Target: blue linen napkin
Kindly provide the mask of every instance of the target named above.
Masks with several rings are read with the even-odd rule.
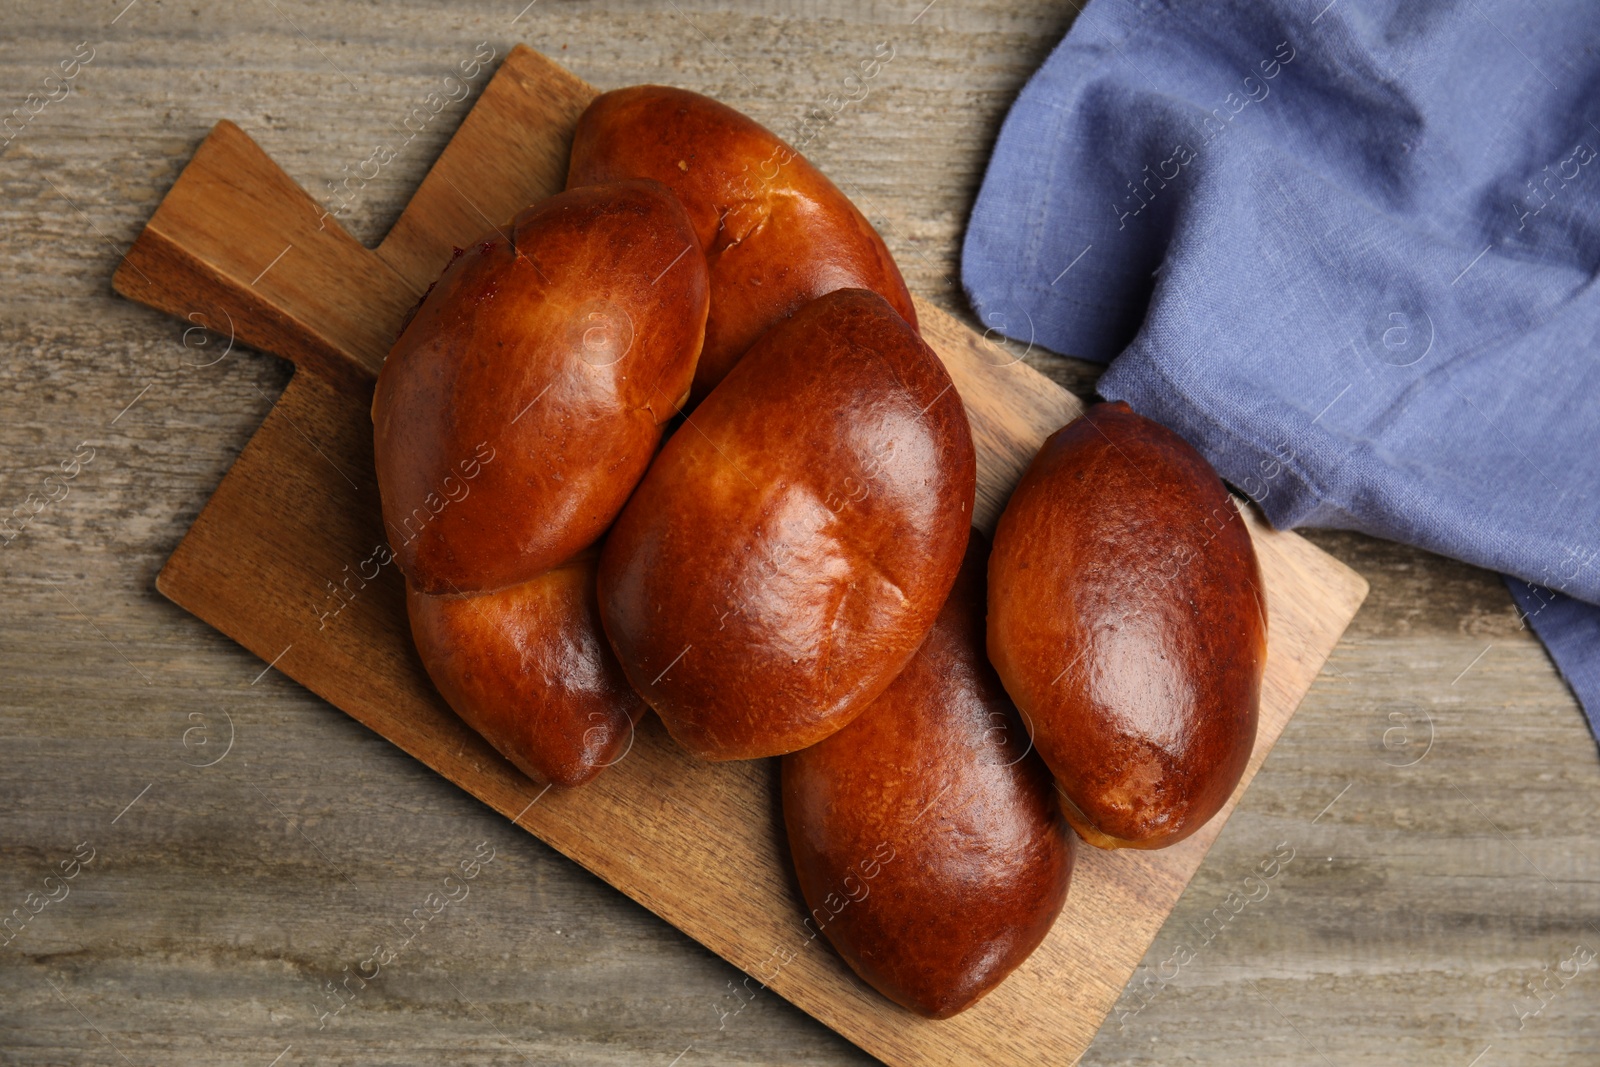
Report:
[[[1600,5],[1502,0],[1174,0],[1092,0],[1008,114],[971,218],[963,254],[963,282],[984,324],[1013,338],[1091,360],[1114,360],[1097,389],[1178,430],[1279,527],[1318,526],[1361,530],[1505,572],[1517,603],[1584,704],[1593,730],[1600,715],[1600,346],[1600,296],[1592,286],[1600,260]]]

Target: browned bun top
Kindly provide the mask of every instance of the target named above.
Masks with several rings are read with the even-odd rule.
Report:
[[[788,752],[815,742],[846,723],[898,673],[931,626],[960,564],[974,503],[975,459],[964,408],[939,359],[879,295],[843,289],[815,301],[770,331],[669,440],[608,536],[600,568],[601,619],[629,678],[684,746],[709,759],[751,758]]]
[[[493,231],[452,260],[397,340],[379,376],[373,403],[376,465],[386,531],[405,576],[423,593],[439,594],[487,591],[528,580],[594,542],[606,528],[649,463],[663,426],[686,396],[702,337],[708,298],[707,270],[689,219],[672,193],[653,181],[593,185],[557,195],[521,213],[505,231]]]
[[[1179,435],[1117,403],[1097,405],[1047,440],[1017,487],[999,523],[989,567],[988,652],[1009,693],[1033,723],[1037,745],[1062,789],[1067,816],[1088,841],[1103,847],[1161,847],[1186,837],[1220,810],[1237,784],[1253,749],[1266,647],[1266,600],[1249,532],[1216,472]]]
[[[1047,935],[1066,898],[1073,862],[1072,835],[1056,803],[1053,782],[984,654],[984,567],[987,547],[974,531],[960,575],[931,632],[903,672],[856,720],[816,745],[784,757],[781,771],[784,818],[799,881],[810,912],[807,928],[824,933],[858,974],[885,995],[919,1014],[942,1019],[971,1006],[1019,966]]]
[[[769,130],[734,109],[705,96],[682,89],[645,85],[610,91],[596,98],[580,118],[571,153],[568,188],[641,176],[665,183],[685,204],[711,268],[712,301],[704,348],[694,383],[694,399],[702,398],[773,323],[792,314],[811,299],[845,287],[876,291],[914,328],[915,308],[890,253],[867,219],[824,175]]]

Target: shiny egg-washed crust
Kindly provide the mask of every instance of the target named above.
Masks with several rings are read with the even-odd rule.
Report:
[[[679,410],[692,379],[710,296],[707,269],[689,218],[671,192],[653,181],[591,186],[558,195],[520,213],[505,232],[494,231],[452,260],[399,336],[378,378],[374,399],[375,460],[386,531],[402,571],[419,591],[433,595],[490,591],[529,580],[589,546],[603,533],[650,462],[667,420]]]
[[[1217,813],[1231,795],[1245,769],[1254,743],[1266,649],[1266,601],[1249,532],[1217,474],[1182,437],[1118,403],[1097,405],[1046,440],[1011,497],[997,527],[989,568],[988,653],[1006,688],[1032,724],[1037,749],[1053,771],[1067,818],[1087,842],[1105,848],[1160,848],[1184,839]]]
[[[600,628],[595,593],[596,551],[591,550],[524,583],[481,595],[432,597],[408,587],[407,604],[414,641],[436,687],[459,716],[536,783],[569,787],[583,784],[627,754],[646,706],[628,685]]]
[[[599,585],[602,622],[629,679],[684,747],[707,759],[741,759],[783,754],[814,743],[846,724],[898,674],[932,624],[960,565],[973,510],[976,460],[962,403],[937,356],[881,297],[863,290],[841,290],[820,298],[768,332],[668,441],[618,519],[602,551]]]
[[[783,811],[790,849],[809,912],[805,925],[813,936],[820,930],[863,979],[893,1001],[922,1015],[943,1019],[966,1009],[1004,980],[1043,941],[1066,900],[1073,862],[1072,834],[1057,804],[1050,773],[1037,754],[984,653],[984,541],[975,531],[956,585],[923,645],[895,681],[848,726],[809,748],[782,758]]]
[[[702,95],[676,88],[642,85],[606,92],[594,100],[579,120],[572,148],[567,187],[632,178],[651,178],[665,183],[686,206],[710,266],[712,296],[704,346],[694,381],[693,398],[697,403],[772,324],[792,314],[811,299],[841,288],[862,288],[878,292],[914,328],[917,314],[899,271],[878,233],[849,199],[807,160],[770,131],[734,109]]]
[[[408,612],[419,657],[442,696],[462,719],[534,781],[563,786],[579,785],[625,755],[645,706],[628,685],[600,628],[593,581],[599,552],[592,547],[644,473],[669,419],[686,397],[704,327],[709,288],[705,261],[683,206],[658,182],[636,181],[588,187],[545,200],[455,256],[404,327],[378,379],[373,404],[376,464],[386,530],[407,581]]]

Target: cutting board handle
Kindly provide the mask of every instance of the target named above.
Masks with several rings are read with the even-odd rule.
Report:
[[[117,292],[252,346],[278,354],[344,388],[369,389],[408,306],[421,295],[372,252],[360,245],[236,125],[224,119],[215,125],[118,268],[112,282]]]
[[[367,249],[341,228],[331,211],[298,186],[237,124],[219,120],[158,208],[112,278],[119,294],[286,358],[343,390],[368,391],[404,318],[447,262],[454,244],[462,247],[563,186],[570,130],[595,92],[578,78],[520,44],[511,50],[379,249]],[[518,137],[518,130],[561,130],[556,136]],[[398,142],[391,154],[402,153],[410,142]]]

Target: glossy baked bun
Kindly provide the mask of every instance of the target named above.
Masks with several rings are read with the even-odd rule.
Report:
[[[882,297],[857,289],[824,295],[770,330],[667,443],[610,532],[602,553],[599,581],[601,618],[628,678],[685,748],[707,759],[741,759],[781,754],[811,745],[846,724],[898,674],[932,625],[959,568],[972,515],[976,462],[963,404],[938,358]]]
[[[644,473],[668,420],[685,399],[701,342],[708,300],[707,270],[687,215],[669,191],[653,181],[588,186],[555,196],[519,214],[505,233],[493,232],[452,261],[401,333],[379,375],[373,405],[376,468],[386,530],[404,574],[419,591],[434,595],[489,591],[529,580],[596,541]]]
[[[975,532],[955,588],[919,651],[886,691],[843,730],[782,760],[783,811],[792,857],[809,911],[807,929],[825,934],[855,972],[884,995],[918,1014],[943,1019],[966,1009],[1004,980],[1044,940],[1066,899],[1073,861],[1072,834],[1056,802],[1050,773],[1038,757],[984,653],[984,542]]]
[[[376,464],[386,530],[406,579],[408,612],[419,657],[447,704],[521,770],[540,784],[579,785],[626,754],[644,704],[629,688],[599,626],[594,587],[598,540],[643,473],[691,381],[708,305],[708,272],[689,220],[677,200],[658,182],[636,181],[588,187],[545,200],[454,258],[401,333],[378,379],[373,405]]]
[[[704,347],[693,387],[696,402],[718,383],[760,335],[812,299],[841,288],[864,288],[881,294],[901,317],[915,327],[917,315],[900,273],[881,238],[857,208],[824,175],[769,130],[722,103],[683,89],[646,85],[615,90],[598,96],[579,119],[572,149],[567,187],[632,178],[651,178],[666,184],[686,206],[710,266],[712,297]]]
[[[408,588],[407,605],[415,644],[437,688],[457,714],[532,780],[566,786],[580,785],[628,754],[636,723],[647,707],[628,685],[600,627],[594,587],[597,554],[593,549],[526,582],[482,595],[432,597]]]
[[[1246,766],[1254,743],[1266,646],[1266,599],[1249,532],[1217,474],[1181,437],[1119,403],[1098,405],[1047,439],[1015,490],[999,522],[989,566],[988,653],[1006,688],[1033,726],[1035,744],[1056,778],[1066,815],[1085,840],[1100,847],[1159,848],[1183,839],[1216,814],[1232,794]]]

